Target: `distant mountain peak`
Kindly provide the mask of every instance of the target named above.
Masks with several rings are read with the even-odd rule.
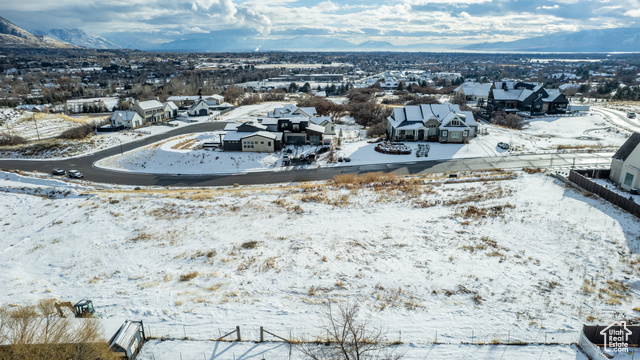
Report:
[[[0,17],[0,48],[12,48],[16,49],[43,48],[66,49],[71,49],[78,48],[77,46],[45,36],[37,36],[17,26],[4,18]]]

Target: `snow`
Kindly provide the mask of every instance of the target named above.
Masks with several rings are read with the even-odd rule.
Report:
[[[0,118],[4,121],[0,121],[0,131],[12,133],[23,137],[28,140],[46,139],[58,136],[64,131],[74,127],[89,123],[99,123],[105,120],[107,116],[91,117],[84,116],[82,117],[72,117],[62,114],[35,113],[26,111],[19,111],[9,108],[0,108]]]
[[[142,360],[164,359],[171,360],[232,359],[306,359],[294,346],[289,357],[289,345],[285,343],[246,343],[222,343],[203,341],[162,341],[154,340],[146,344],[138,358]],[[546,346],[542,345],[515,346],[497,345],[486,345],[408,344],[406,345],[394,346],[395,353],[404,354],[402,360],[443,359],[505,359],[536,360],[542,359],[555,360],[588,360],[575,346],[559,345]]]
[[[3,235],[0,239],[0,303],[29,304],[48,296],[71,301],[92,298],[99,317],[143,320],[151,336],[198,340],[212,339],[241,325],[245,340],[257,341],[259,325],[279,335],[309,338],[318,334],[327,299],[339,303],[358,302],[363,318],[387,333],[390,342],[400,338],[408,344],[407,359],[441,356],[484,358],[497,354],[521,355],[525,358],[581,358],[572,347],[483,347],[458,345],[474,336],[474,342],[575,343],[583,323],[606,323],[635,316],[633,300],[639,295],[640,220],[600,199],[588,197],[543,174],[499,172],[460,173],[456,181],[436,174],[383,186],[345,185],[330,182],[188,189],[122,187],[0,172],[0,214]],[[159,343],[145,345],[145,360],[164,353],[189,352],[188,344]],[[252,344],[235,344],[232,353],[239,355],[256,351]],[[203,352],[230,345],[207,343]],[[437,331],[437,341],[448,345],[431,346]]]
[[[628,199],[632,199],[635,202],[640,204],[640,195],[632,195],[630,192],[623,189],[618,185],[613,182],[609,179],[590,179],[594,182],[605,187],[611,191],[616,193]]]

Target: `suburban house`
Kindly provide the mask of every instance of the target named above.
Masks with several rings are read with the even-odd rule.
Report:
[[[492,83],[480,83],[473,81],[469,81],[464,83],[459,86],[454,90],[454,94],[458,97],[462,97],[466,100],[477,101],[481,100],[488,101],[489,93],[492,87]]]
[[[143,119],[145,124],[154,123],[164,121],[165,117],[165,106],[160,102],[156,100],[152,100],[139,102],[136,99],[134,109]]]
[[[142,117],[138,113],[134,111],[117,111],[112,115],[111,120],[112,126],[119,128],[121,127],[133,129],[143,125],[144,121]]]
[[[331,135],[335,134],[335,129],[330,117],[316,117],[316,108],[298,108],[293,105],[288,105],[282,108],[278,108],[268,114],[273,116],[259,118],[255,121],[249,121],[239,125],[235,124],[228,124],[225,128],[226,134],[223,140],[223,147],[225,151],[255,151],[260,152],[280,150],[284,144],[297,146],[310,145],[314,146],[323,145],[330,145]]]
[[[167,98],[167,102],[171,102],[180,107],[184,107],[185,109],[193,105],[201,99],[207,101],[212,105],[221,105],[224,101],[224,96],[215,94],[213,95],[206,95],[198,96],[200,95],[190,96],[171,96]]]
[[[262,152],[273,152],[282,149],[282,133],[267,131],[267,126],[250,121],[242,124],[228,124],[225,128],[226,133],[223,138],[222,142],[224,151]]]
[[[534,113],[563,113],[567,110],[568,100],[559,90],[544,89],[541,83],[533,82],[501,81],[503,82],[494,82],[491,88],[487,104],[491,111],[503,111],[507,112],[528,111]]]
[[[46,112],[50,111],[48,105],[38,105],[26,104],[24,105],[19,105],[18,104],[17,109],[22,110],[24,110],[32,112]]]
[[[434,141],[438,141],[444,143],[462,143],[476,136],[478,125],[471,111],[461,111],[458,105],[448,103],[438,104],[408,105],[402,108],[395,108],[388,119],[388,136],[391,141],[421,141],[425,140]]]
[[[276,118],[282,117],[303,116],[309,118],[315,116],[317,112],[315,107],[311,107],[299,108],[292,104],[288,104],[281,108],[275,108],[273,112],[269,112],[267,116],[269,117]]]
[[[310,118],[310,121],[317,125],[321,126],[325,128],[324,133],[324,135],[335,135],[335,126],[329,116],[321,116],[317,117],[315,116]]]
[[[609,176],[612,181],[620,185],[623,189],[628,190],[640,188],[640,133],[633,133],[629,139],[623,144],[613,156],[611,166],[610,174]]]
[[[214,113],[214,111],[220,111],[234,107],[228,103],[221,103],[216,99],[212,99],[208,100],[204,98],[201,98],[188,108],[187,112],[189,116],[205,116],[210,115]]]
[[[172,119],[177,117],[179,109],[177,105],[176,105],[172,102],[165,102],[164,105],[165,118],[168,119]]]

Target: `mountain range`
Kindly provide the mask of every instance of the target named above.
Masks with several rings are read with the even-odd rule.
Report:
[[[77,49],[79,46],[74,45],[45,36],[36,36],[5,19],[0,16],[0,48],[11,49]]]
[[[52,29],[45,33],[39,34],[51,38],[85,48],[96,49],[119,49],[123,47],[98,36],[90,35],[79,29],[68,29]]]
[[[112,33],[99,36],[88,34],[79,29],[53,29],[35,35],[0,17],[0,48],[35,49],[79,49],[83,48],[96,49],[131,49],[155,51],[186,52],[279,51],[415,51],[522,52],[640,52],[640,28],[619,28],[557,33],[507,42],[485,42],[463,46],[453,45],[446,46],[431,44],[397,45],[382,41],[367,41],[360,43],[353,43],[347,40],[318,36],[300,36],[284,39],[263,38],[246,30],[237,29],[185,35],[178,39],[165,39],[160,42],[157,34],[142,33],[134,35],[130,33]]]

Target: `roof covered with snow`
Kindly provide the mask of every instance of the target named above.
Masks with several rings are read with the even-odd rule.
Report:
[[[614,159],[622,161],[626,161],[629,156],[636,148],[640,143],[640,133],[633,133],[627,140],[618,150],[613,156],[613,160]]]

